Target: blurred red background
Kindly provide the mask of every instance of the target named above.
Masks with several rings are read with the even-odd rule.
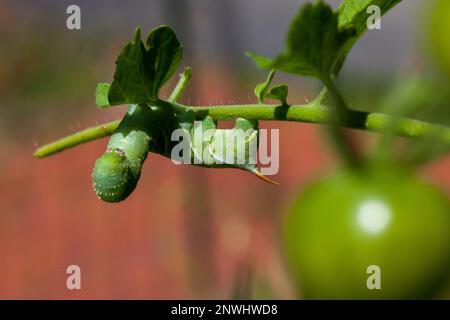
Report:
[[[124,203],[108,204],[99,201],[92,190],[90,173],[96,157],[104,151],[106,141],[98,141],[44,160],[36,160],[31,157],[32,148],[26,146],[7,161],[2,161],[0,180],[0,298],[139,298],[227,298],[231,296],[234,284],[242,267],[250,267],[252,273],[268,291],[267,295],[282,298],[293,298],[286,274],[279,245],[279,225],[286,207],[301,185],[332,166],[332,160],[323,143],[316,127],[304,124],[272,123],[270,127],[281,128],[280,173],[274,178],[282,184],[278,186],[269,185],[244,172],[229,170],[211,170],[186,166],[175,166],[169,160],[151,154],[145,165],[142,177],[137,189]],[[450,192],[450,158],[447,157],[426,168],[422,174]],[[82,290],[70,291],[66,289],[66,267],[72,264],[80,265],[82,272]]]
[[[7,3],[2,1],[0,5],[0,40],[8,45],[1,51],[0,92],[2,99],[0,127],[0,299],[91,299],[231,298],[239,294],[241,284],[250,281],[257,298],[294,298],[279,241],[280,224],[290,203],[304,184],[338,165],[318,126],[280,122],[262,123],[262,127],[280,129],[280,172],[274,178],[281,186],[269,185],[245,172],[230,170],[216,170],[173,165],[170,160],[151,154],[146,163],[136,191],[122,204],[109,204],[99,201],[92,189],[91,172],[96,158],[104,152],[107,140],[96,141],[42,160],[33,159],[32,154],[36,146],[107,118],[117,118],[124,112],[123,108],[102,113],[94,108],[93,93],[96,82],[107,81],[112,77],[115,55],[136,25],[153,26],[174,18],[154,11],[164,5],[164,1],[138,1],[129,11],[110,4],[107,14],[99,15],[99,9],[109,2],[100,1],[86,12],[87,22],[83,33],[69,33],[64,27],[66,2],[40,1],[38,5],[20,1]],[[221,38],[218,45],[199,36],[195,45],[186,45],[188,63],[194,67],[193,80],[184,100],[195,104],[244,103],[256,100],[249,95],[255,84],[263,79],[265,73],[240,67],[246,58],[236,61],[244,49],[262,47],[275,52],[274,39],[281,41],[287,22],[286,13],[296,13],[288,6],[299,5],[266,1],[273,15],[264,18],[282,24],[259,43],[251,43],[252,36],[245,37],[245,21],[239,21],[238,8],[222,9],[210,1],[202,10],[192,9],[192,22],[216,26],[216,37],[228,35],[233,41]],[[424,168],[419,173],[450,194],[450,157],[446,156]],[[291,90],[288,100],[301,102],[314,96],[316,87],[309,82],[293,82],[295,90]],[[80,266],[82,291],[66,289],[66,268],[73,264]],[[227,21],[219,28],[212,22],[228,11]],[[372,141],[375,134],[357,133],[367,141]],[[263,34],[257,27],[257,17],[248,28]],[[391,34],[385,45],[395,43],[397,38]],[[355,47],[358,57],[366,57],[365,52]],[[187,40],[189,35],[181,30],[181,38]],[[148,12],[139,9],[148,2]],[[187,26],[174,23],[179,31]],[[204,43],[211,43],[214,50],[206,48]],[[199,22],[198,15],[210,17]],[[409,60],[398,54],[399,61]],[[40,5],[49,10],[35,10]]]

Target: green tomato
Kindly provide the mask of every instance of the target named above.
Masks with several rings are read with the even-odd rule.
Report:
[[[284,229],[284,238],[288,260],[297,285],[306,299],[400,299],[431,298],[443,285],[450,270],[450,204],[447,197],[434,188],[407,174],[396,171],[386,172],[381,171],[360,173],[345,169],[312,185],[299,196],[285,222]]]
[[[450,0],[437,0],[432,9],[431,15],[429,19],[429,37],[432,48],[437,61],[446,72],[450,75],[450,40],[449,36],[450,32]]]

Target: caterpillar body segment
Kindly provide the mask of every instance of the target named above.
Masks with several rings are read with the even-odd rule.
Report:
[[[147,106],[130,105],[128,112],[110,139],[106,152],[97,160],[92,174],[94,190],[99,198],[108,202],[119,202],[127,198],[131,192],[135,189],[141,173],[142,166],[147,157],[152,140],[153,130],[151,124],[146,121],[153,111]]]

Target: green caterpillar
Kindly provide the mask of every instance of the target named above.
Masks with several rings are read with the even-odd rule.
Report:
[[[130,105],[129,110],[114,133],[111,137],[107,147],[107,151],[96,161],[92,176],[94,189],[98,197],[102,200],[109,202],[118,202],[124,200],[135,188],[141,173],[142,166],[148,155],[149,149],[155,135],[147,121],[153,112],[150,107],[134,105]]]
[[[126,115],[110,139],[105,153],[97,160],[92,174],[94,190],[99,198],[107,202],[119,202],[127,198],[135,188],[139,179],[143,164],[149,152],[153,152],[170,158],[175,142],[170,139],[171,134],[175,128],[182,128],[193,134],[195,117],[191,111],[176,117],[169,105],[164,105],[163,101],[159,101],[159,106],[131,105]],[[244,131],[256,128],[256,124],[246,119],[238,118],[234,129],[217,129],[214,121],[208,115],[201,123],[203,130],[213,129],[214,135],[202,141],[203,149],[208,155],[220,163],[202,163],[196,164],[203,167],[224,168],[237,168],[249,171],[266,181],[273,182],[259,173],[256,163],[245,163],[241,164],[227,163],[219,151],[224,150],[233,155],[234,160],[240,153],[244,156],[249,154],[250,141],[257,139],[257,130],[246,136],[244,148],[240,150],[235,149],[235,145],[221,145],[218,140],[223,141],[227,132],[232,133],[233,130],[240,129]],[[196,151],[192,150],[192,161],[197,156]]]
[[[201,122],[201,126],[204,133],[209,130],[213,134],[200,137],[201,141],[198,143],[202,145],[201,151],[194,146],[199,144],[192,141],[190,147],[191,155],[191,163],[198,166],[210,168],[234,168],[244,170],[253,173],[259,178],[269,183],[278,184],[278,183],[261,174],[257,166],[256,152],[258,147],[258,123],[244,118],[236,118],[235,127],[231,129],[217,129],[217,123],[209,116],[205,116]],[[182,128],[188,132],[192,138],[196,139],[194,123],[195,118],[191,110],[184,113],[178,116],[178,127]],[[233,136],[240,129],[244,139],[243,144],[237,145],[237,136]],[[227,139],[228,134],[233,139]]]

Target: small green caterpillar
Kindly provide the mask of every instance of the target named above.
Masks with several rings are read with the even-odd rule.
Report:
[[[141,173],[142,166],[147,157],[154,134],[146,121],[152,112],[151,108],[147,106],[130,105],[128,112],[112,136],[108,144],[106,152],[97,160],[92,174],[94,190],[99,198],[108,202],[118,202],[124,200],[135,188]]]
[[[230,129],[218,129],[217,124],[209,115],[202,119],[200,126],[203,131],[198,142],[190,141],[190,163],[198,166],[210,168],[234,168],[244,170],[256,175],[259,178],[269,183],[278,184],[278,183],[261,174],[257,165],[257,157],[256,153],[258,146],[258,122],[242,118],[236,118],[234,128]],[[191,138],[196,140],[196,129],[194,124],[195,118],[191,110],[184,113],[178,116],[178,127],[184,129]],[[243,139],[238,143],[238,136]],[[205,133],[210,130],[210,134]]]

